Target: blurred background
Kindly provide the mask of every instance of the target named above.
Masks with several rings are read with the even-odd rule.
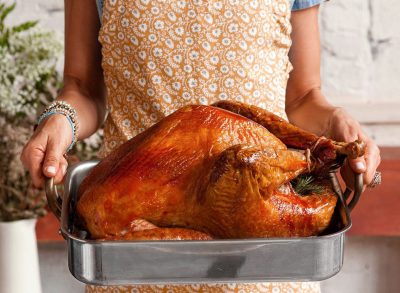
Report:
[[[400,3],[395,0],[333,0],[321,5],[320,20],[322,55],[322,77],[324,94],[336,105],[344,107],[354,115],[364,125],[364,129],[382,146],[400,146],[400,59],[397,55],[400,51],[400,29],[397,24],[400,11]],[[9,18],[9,22],[17,24],[25,20],[39,20],[43,27],[56,31],[62,39],[64,30],[64,2],[60,0],[4,0],[5,3],[17,3],[16,12]]]
[[[400,242],[399,189],[396,183],[400,181],[400,80],[400,56],[400,31],[399,26],[400,2],[393,0],[333,0],[322,4],[320,11],[323,91],[333,104],[345,108],[360,121],[366,131],[382,148],[382,161],[383,183],[379,188],[367,191],[352,215],[353,226],[346,240],[344,267],[338,275],[322,283],[323,292],[330,293],[337,292],[390,293],[400,292]],[[49,215],[40,219],[37,226],[37,234],[39,242],[39,259],[43,292],[83,292],[83,285],[74,279],[68,272],[65,242],[57,234],[58,222]],[[5,0],[8,4],[16,2],[17,6],[11,17],[7,19],[9,24],[18,24],[24,21],[39,20],[39,25],[56,33],[56,37],[62,44],[64,27],[63,0]],[[56,64],[58,70],[62,70],[62,49]]]

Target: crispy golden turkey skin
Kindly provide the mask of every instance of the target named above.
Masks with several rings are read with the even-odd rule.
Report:
[[[290,181],[301,174],[308,172],[322,172],[325,167],[337,163],[338,155],[360,156],[364,150],[357,142],[346,144],[315,136],[292,125],[263,109],[239,103],[223,101],[212,106],[185,106],[124,144],[99,163],[84,180],[80,187],[77,211],[83,225],[94,239],[133,239],[140,240],[236,238],[284,237],[317,235],[329,225],[337,200],[336,196],[329,186],[325,184],[322,194],[310,194],[300,197],[291,186]]]

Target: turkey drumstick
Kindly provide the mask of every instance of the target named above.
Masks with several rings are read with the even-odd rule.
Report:
[[[243,116],[252,120],[263,126],[284,143],[287,147],[306,150],[307,149],[311,150],[312,156],[324,163],[335,160],[338,154],[347,156],[353,159],[364,155],[365,150],[365,146],[363,142],[358,140],[349,143],[337,142],[327,138],[318,136],[312,133],[306,131],[286,121],[280,117],[259,107],[238,102],[226,101],[220,101],[211,105]]]

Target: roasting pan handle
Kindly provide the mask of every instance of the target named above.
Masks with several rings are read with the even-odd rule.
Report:
[[[345,192],[342,192],[336,173],[335,171],[330,173],[330,178],[334,191],[343,198],[344,202],[347,206],[351,212],[357,204],[360,198],[363,191],[363,178],[362,174],[354,173],[355,182],[354,185],[354,191],[346,186]],[[59,221],[61,220],[62,198],[58,192],[57,187],[54,183],[54,178],[45,178],[45,192],[49,207],[52,213],[56,216]],[[351,195],[353,191],[353,195],[349,203],[348,201]]]
[[[62,198],[58,193],[57,187],[54,183],[54,178],[46,178],[45,181],[45,191],[48,204],[49,207],[52,213],[56,216],[59,221],[61,220],[62,200]]]
[[[343,199],[344,203],[348,207],[349,211],[352,211],[357,204],[360,198],[363,191],[363,178],[362,174],[358,173],[354,173],[354,180],[355,178],[354,186],[354,190],[346,186],[346,188],[344,192],[343,193],[337,177],[336,172],[331,172],[330,175],[330,179],[332,183],[332,186],[335,192],[340,195]],[[351,200],[349,202],[349,200],[351,196]]]

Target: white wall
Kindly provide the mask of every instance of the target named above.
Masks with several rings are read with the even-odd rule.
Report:
[[[17,6],[16,10],[11,16],[11,23],[19,23],[28,20],[40,20],[41,25],[49,29],[53,29],[63,34],[64,28],[64,0],[3,0],[1,1],[10,4],[16,2]]]
[[[400,55],[400,29],[398,20],[400,13],[400,1],[394,0],[332,0],[322,5],[321,12],[322,58],[322,68],[323,90],[330,100],[337,105],[345,107],[363,124],[366,131],[381,145],[400,145],[400,79]],[[18,4],[18,16],[12,20],[16,22],[28,19],[40,19],[43,26],[63,32],[63,0],[16,0]],[[6,0],[10,2],[14,0]]]
[[[398,55],[400,51],[400,30],[399,26],[400,2],[396,0],[333,0],[324,4],[321,10],[321,31],[323,52],[322,57],[322,70],[323,90],[335,104],[346,107],[357,119],[363,123],[366,131],[382,145],[400,145],[400,83],[398,79],[400,75],[400,59]]]

